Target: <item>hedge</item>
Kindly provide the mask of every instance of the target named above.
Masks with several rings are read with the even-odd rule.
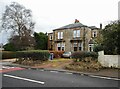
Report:
[[[31,50],[27,51],[18,51],[17,54],[18,59],[23,60],[39,60],[43,61],[48,60],[50,53],[46,50]]]
[[[7,59],[16,58],[16,52],[8,51],[2,51],[1,53],[0,51],[0,55],[2,52],[2,59]]]
[[[95,60],[96,59],[98,58],[98,53],[96,52],[88,52],[83,51],[79,52],[76,52],[72,53],[71,57],[74,59],[79,59],[79,61],[83,60],[87,57],[90,57]]]

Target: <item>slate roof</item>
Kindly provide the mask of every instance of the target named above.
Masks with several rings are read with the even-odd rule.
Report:
[[[86,27],[88,26],[81,24],[83,23],[72,23],[74,24],[70,24],[59,28],[53,30],[67,29],[79,27]]]
[[[94,29],[99,29],[95,26],[89,26],[89,28]]]

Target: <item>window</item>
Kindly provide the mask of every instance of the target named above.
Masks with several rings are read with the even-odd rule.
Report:
[[[58,51],[65,51],[65,43],[58,43],[57,46]]]
[[[62,43],[62,49],[61,47],[62,51],[65,51],[65,43]]]
[[[59,42],[57,45],[58,51],[61,51],[61,44]]]
[[[74,30],[73,32],[73,36],[74,38],[79,37],[80,37],[80,30]]]
[[[50,35],[50,40],[54,39],[53,38],[53,37],[54,36]]]
[[[89,50],[90,52],[93,51],[93,44],[89,44]]]
[[[79,50],[82,51],[82,43],[79,43],[78,46],[79,46]]]
[[[63,32],[58,32],[58,39],[63,39]]]
[[[92,35],[92,37],[97,37],[97,32],[95,30]]]
[[[76,41],[73,45],[74,47],[74,51],[77,51],[77,45]]]

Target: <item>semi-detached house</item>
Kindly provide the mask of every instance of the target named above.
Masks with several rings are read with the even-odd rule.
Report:
[[[48,34],[48,48],[49,50],[60,51],[72,52],[77,51],[93,51],[93,48],[96,43],[96,39],[100,36],[100,28],[98,28],[94,26],[88,26],[84,25],[77,20],[74,20],[76,21],[72,24],[67,25],[53,30],[53,32]]]

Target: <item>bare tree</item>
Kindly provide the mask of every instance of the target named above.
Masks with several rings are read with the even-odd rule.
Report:
[[[6,9],[4,13],[3,12],[2,21],[2,30],[4,30],[8,31],[9,30],[13,32],[11,33],[13,33],[11,38],[14,38],[14,36],[17,36],[17,39],[20,39],[17,41],[21,41],[17,43],[22,44],[23,44],[22,40],[21,42],[22,38],[26,38],[26,40],[28,40],[26,44],[30,44],[28,43],[30,39],[30,38],[33,33],[34,26],[35,24],[32,20],[32,15],[31,10],[27,9],[23,6],[15,2],[13,2],[8,6],[6,6]]]

